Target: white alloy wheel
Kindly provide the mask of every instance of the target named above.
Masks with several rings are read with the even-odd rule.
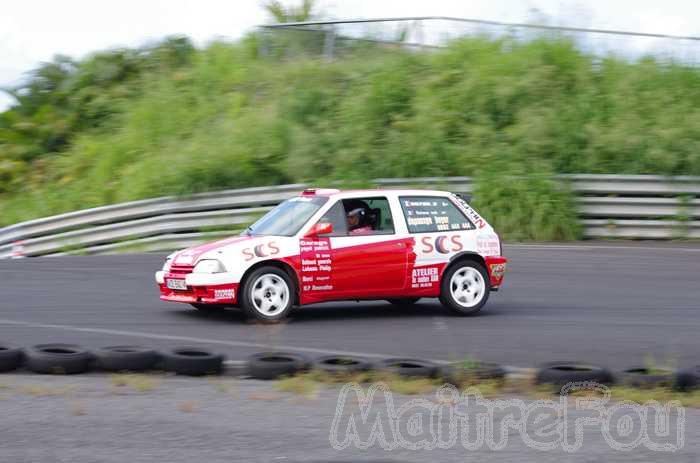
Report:
[[[486,285],[483,275],[476,269],[470,266],[463,266],[454,273],[450,281],[450,289],[453,300],[462,307],[466,308],[470,308],[479,304],[486,293]]]
[[[290,298],[290,290],[285,280],[278,275],[271,273],[267,273],[258,277],[250,287],[250,301],[254,309],[261,314],[267,317],[273,317],[278,315],[286,309]]]

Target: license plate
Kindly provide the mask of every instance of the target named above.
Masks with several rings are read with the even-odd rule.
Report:
[[[169,289],[180,290],[186,290],[187,286],[185,280],[181,279],[167,279],[166,281],[166,285]]]

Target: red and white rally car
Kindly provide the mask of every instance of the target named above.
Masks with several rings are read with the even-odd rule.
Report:
[[[187,303],[203,311],[229,306],[240,306],[251,316],[264,321],[277,321],[287,316],[293,306],[337,300],[368,300],[385,299],[394,304],[410,304],[422,297],[439,297],[443,305],[462,315],[476,313],[485,305],[491,290],[497,290],[503,281],[507,260],[503,257],[500,239],[491,226],[459,196],[448,192],[421,190],[372,190],[342,191],[331,189],[308,189],[299,195],[283,202],[238,236],[172,253],[154,277],[159,286],[162,300]]]

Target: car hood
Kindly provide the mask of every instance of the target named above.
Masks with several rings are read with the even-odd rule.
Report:
[[[232,237],[192,247],[178,252],[174,254],[173,261],[174,265],[193,265],[203,258],[215,258],[219,257],[223,254],[240,249],[264,238],[244,235]]]

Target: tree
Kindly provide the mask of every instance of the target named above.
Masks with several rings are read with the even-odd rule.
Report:
[[[285,7],[283,3],[279,0],[267,0],[262,3],[263,7],[276,23],[295,22],[302,22],[314,19],[317,15],[313,12],[315,5],[315,0],[302,0],[301,4],[297,6],[293,6]]]

